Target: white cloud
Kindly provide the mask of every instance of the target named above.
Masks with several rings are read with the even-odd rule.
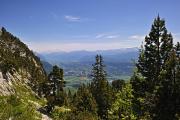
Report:
[[[118,38],[120,36],[116,34],[112,34],[102,33],[103,34],[99,34],[94,37],[97,39],[101,39],[99,38],[103,39],[101,38],[111,39]]]
[[[102,38],[107,34],[99,34],[94,37],[96,38],[99,39],[97,38]]]
[[[145,36],[143,35],[133,35],[129,37],[129,39],[140,40],[144,40]]]
[[[106,36],[106,38],[111,39],[120,37],[117,35],[108,35],[110,36]]]
[[[64,17],[67,21],[72,22],[77,22],[81,21],[81,18],[76,16],[66,15]]]

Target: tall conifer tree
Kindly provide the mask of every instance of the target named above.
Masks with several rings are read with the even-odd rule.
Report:
[[[96,61],[94,65],[93,64],[92,74],[93,80],[91,84],[91,87],[92,93],[96,101],[98,108],[98,112],[97,110],[99,117],[100,115],[101,119],[103,119],[107,120],[108,118],[108,110],[110,107],[111,102],[110,101],[111,96],[110,94],[110,90],[108,82],[106,78],[106,71],[104,69],[103,59],[101,55],[97,55],[96,57]]]
[[[136,63],[137,68],[137,72],[134,76],[131,81],[133,89],[134,89],[134,94],[135,98],[137,98],[136,102],[137,106],[141,106],[140,107],[136,107],[136,112],[141,115],[147,111],[153,114],[155,110],[156,102],[155,104],[156,99],[159,99],[159,96],[155,94],[158,92],[161,87],[164,80],[161,75],[166,68],[167,66],[166,64],[169,59],[168,58],[170,57],[173,50],[173,40],[172,36],[167,30],[165,26],[165,20],[162,19],[158,16],[154,21],[153,26],[152,24],[151,30],[148,36],[145,37],[145,43],[143,48],[141,49],[139,59],[137,65]]]
[[[53,69],[48,76],[49,82],[49,95],[47,95],[48,100],[49,102],[49,106],[60,105],[60,106],[66,104],[67,102],[67,98],[66,98],[67,96],[63,89],[64,86],[65,88],[65,82],[63,76],[63,69],[62,69],[55,65],[54,67],[53,65]]]

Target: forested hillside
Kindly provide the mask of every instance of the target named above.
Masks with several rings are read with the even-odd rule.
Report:
[[[38,57],[34,55],[34,53],[28,49],[28,47],[17,38],[10,33],[4,28],[2,28],[0,32],[0,114],[0,119],[4,120],[9,119],[23,119],[30,120],[35,119],[39,119],[43,118],[41,113],[37,111],[38,109],[46,104],[46,100],[45,100],[40,96],[44,96],[43,88],[47,80],[47,76]]]

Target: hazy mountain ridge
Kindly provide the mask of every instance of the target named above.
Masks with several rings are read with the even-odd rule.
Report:
[[[63,52],[62,51],[58,52],[44,53],[38,53],[38,56],[42,59],[51,63],[62,62],[62,63],[67,62],[77,62],[82,61],[80,62],[87,61],[92,61],[94,60],[94,56],[98,54],[101,54],[105,59],[105,61],[109,61],[105,58],[113,58],[115,61],[118,58],[119,61],[135,59],[137,58],[138,52],[139,49],[136,47],[134,48],[123,48],[119,49],[105,50],[89,51],[82,50],[82,51]],[[126,56],[127,55],[129,56]],[[92,59],[89,59],[90,58]]]
[[[114,79],[118,79],[119,77],[123,78],[132,74],[134,66],[134,62],[137,58],[138,57],[139,49],[137,48],[120,48],[122,49],[107,50],[87,51],[79,51],[65,52],[59,51],[61,52],[43,53],[37,53],[37,55],[42,59],[40,60],[45,61],[47,62],[43,62],[44,67],[48,73],[49,69],[53,67],[49,65],[53,65],[56,64],[63,68],[65,72],[65,76],[84,77],[90,78],[91,74],[92,65],[94,62],[95,57],[97,54],[101,54],[103,56],[105,64],[106,64],[106,69],[110,80]]]

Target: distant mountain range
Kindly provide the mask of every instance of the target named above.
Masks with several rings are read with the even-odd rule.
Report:
[[[75,62],[90,62],[94,61],[94,59],[95,55],[100,54],[104,57],[104,61],[120,62],[131,61],[132,59],[136,59],[138,55],[138,48],[120,48],[122,49],[106,50],[88,51],[79,51],[65,52],[59,51],[61,52],[42,53],[38,53],[38,55],[42,60],[50,62],[52,64],[64,63]]]
[[[109,77],[111,77],[111,79],[118,79],[119,76],[130,76],[132,73],[134,66],[134,62],[137,58],[139,53],[139,48],[121,48],[123,49],[107,50],[87,51],[82,51],[62,52],[42,53],[38,53],[38,55],[41,59],[43,61],[44,67],[48,73],[52,67],[51,65],[57,64],[58,65],[63,68],[65,72],[65,76],[89,76],[91,72],[92,65],[95,61],[95,57],[97,54],[101,54],[103,56],[105,65],[106,65],[106,69]]]

